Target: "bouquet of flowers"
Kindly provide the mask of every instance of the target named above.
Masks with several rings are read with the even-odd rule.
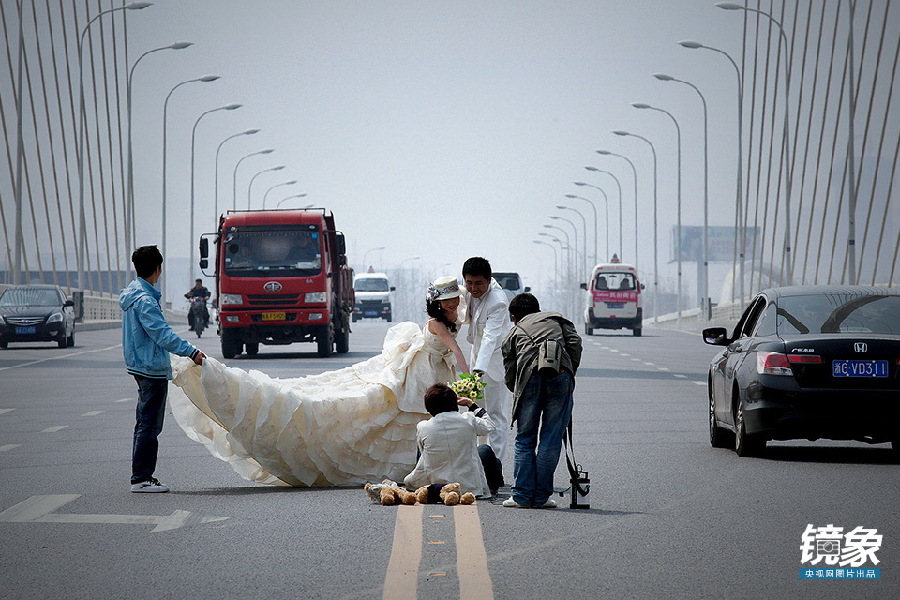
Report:
[[[458,396],[465,397],[475,400],[484,399],[483,391],[486,385],[481,379],[480,373],[462,373],[457,381],[446,383]]]

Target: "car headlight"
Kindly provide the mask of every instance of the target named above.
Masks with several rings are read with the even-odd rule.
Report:
[[[305,294],[305,303],[322,303],[326,302],[326,292],[311,292]]]
[[[57,313],[50,314],[52,315],[47,319],[47,323],[63,322],[63,317],[62,313]]]
[[[239,294],[232,294],[224,293],[220,295],[220,305],[238,305],[243,304],[242,296]]]

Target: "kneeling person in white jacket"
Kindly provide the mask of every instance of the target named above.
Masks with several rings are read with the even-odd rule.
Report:
[[[477,446],[477,437],[489,434],[496,428],[486,411],[473,403],[470,399],[457,397],[456,393],[445,384],[437,383],[428,388],[424,397],[424,404],[432,418],[417,425],[417,445],[419,456],[416,466],[403,480],[408,489],[413,489],[434,484],[460,483],[460,493],[471,492],[479,497],[489,497],[495,492],[501,481],[499,462],[489,445]],[[458,406],[468,406],[469,412],[458,413]]]

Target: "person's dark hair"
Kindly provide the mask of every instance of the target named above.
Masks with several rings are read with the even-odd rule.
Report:
[[[509,313],[514,319],[519,320],[530,314],[540,312],[540,307],[539,302],[535,296],[529,293],[522,293],[515,296],[509,303]]]
[[[137,276],[144,278],[151,276],[163,262],[163,257],[156,245],[143,246],[134,250],[131,257]]]
[[[195,283],[202,283],[202,279],[199,278],[195,280]]]
[[[449,331],[454,332],[456,331],[456,324],[449,320],[441,307],[441,301],[437,300],[433,301],[426,300],[426,311],[429,316],[442,323],[447,327]]]
[[[479,257],[473,257],[466,260],[462,268],[463,277],[467,276],[467,275],[476,277],[481,276],[488,280],[490,280],[492,276],[492,272],[490,264],[485,258]]]
[[[442,383],[435,383],[428,388],[424,396],[424,402],[426,410],[433,416],[443,412],[456,412],[458,409],[456,393],[448,386]]]

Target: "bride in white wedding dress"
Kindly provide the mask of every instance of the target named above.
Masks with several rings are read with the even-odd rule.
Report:
[[[173,356],[173,378],[169,390],[169,402],[177,422],[193,440],[203,443],[213,455],[228,463],[247,480],[264,484],[299,486],[355,485],[388,478],[398,482],[416,466],[416,424],[430,417],[423,403],[424,391],[435,382],[450,382],[469,368],[455,338],[459,329],[460,291],[455,277],[441,277],[428,287],[428,313],[431,318],[423,328],[412,322],[398,323],[387,332],[381,354],[343,369],[294,379],[274,379],[259,371],[229,367],[209,357],[201,367],[184,358]]]

